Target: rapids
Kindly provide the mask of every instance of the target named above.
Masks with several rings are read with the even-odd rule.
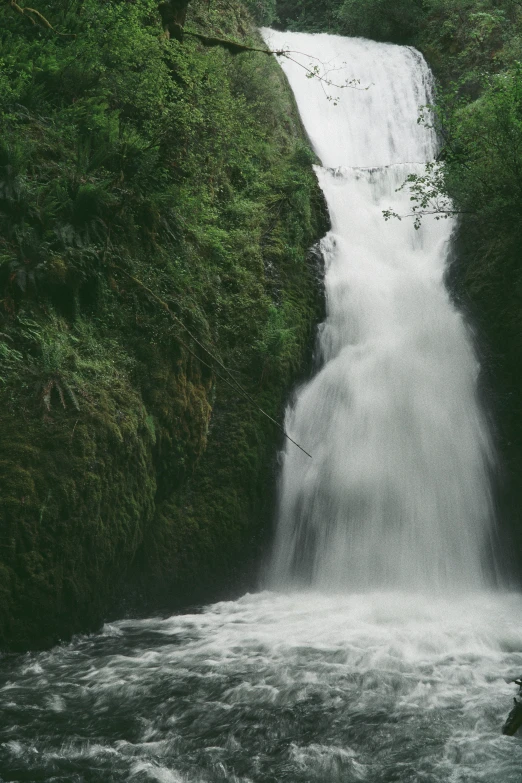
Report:
[[[202,613],[111,624],[100,633],[42,653],[5,658],[0,669],[0,780],[59,783],[219,783],[281,783],[356,783],[519,783],[522,779],[522,742],[499,733],[515,690],[503,680],[522,672],[522,612],[518,595],[436,598],[396,592],[334,595],[301,592],[291,595],[263,593],[208,607]]]
[[[421,56],[411,49],[335,37],[265,32],[265,38],[278,49],[288,45],[305,66],[316,64],[338,83],[357,78],[361,89],[336,89],[313,77],[291,59],[282,59],[306,128],[322,163],[316,170],[330,210],[332,230],[323,242],[326,270],[327,319],[318,332],[318,373],[296,393],[287,415],[287,430],[313,454],[312,461],[291,444],[284,453],[276,542],[265,591],[175,617],[120,621],[45,652],[0,657],[0,782],[51,783],[335,783],[521,783],[522,743],[499,732],[516,689],[506,681],[522,674],[522,606],[519,596],[491,588],[493,517],[488,476],[494,458],[485,418],[476,399],[478,366],[468,329],[442,285],[453,224],[428,218],[417,232],[409,219],[384,223],[382,209],[409,212],[408,195],[398,189],[408,172],[417,171],[437,152],[433,133],[416,122],[420,106],[430,101],[431,75]]]

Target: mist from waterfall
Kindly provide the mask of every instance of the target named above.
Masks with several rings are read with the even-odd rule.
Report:
[[[335,36],[262,31],[272,50],[290,49],[292,58],[279,58],[293,90],[305,128],[322,164],[315,169],[330,212],[331,230],[321,243],[326,267],[326,319],[319,329],[317,350],[319,370],[313,379],[299,390],[286,415],[286,431],[312,454],[312,460],[289,443],[283,456],[277,531],[270,580],[271,586],[305,585],[322,589],[406,588],[410,589],[477,588],[485,584],[493,517],[489,475],[494,458],[488,427],[477,399],[478,365],[467,326],[443,284],[454,221],[427,217],[417,231],[411,218],[384,220],[382,212],[389,207],[402,216],[412,213],[409,190],[398,190],[409,173],[424,171],[424,163],[435,158],[437,143],[434,131],[417,122],[422,107],[431,101],[432,77],[422,56],[411,48]],[[316,66],[326,80],[306,76]],[[354,86],[339,88],[327,83],[341,84],[356,79]]]

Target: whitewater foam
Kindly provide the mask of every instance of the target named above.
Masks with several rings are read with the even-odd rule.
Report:
[[[312,460],[289,443],[284,453],[276,540],[269,585],[280,587],[298,584],[330,589],[398,588],[414,590],[481,587],[487,582],[493,514],[489,478],[494,456],[486,421],[477,399],[478,365],[468,328],[443,285],[453,222],[426,217],[417,231],[412,219],[384,221],[383,209],[405,215],[412,211],[408,191],[399,189],[409,173],[423,173],[423,161],[433,160],[438,145],[433,130],[417,122],[421,109],[431,98],[431,74],[422,56],[410,48],[334,36],[263,31],[271,48],[291,50],[291,58],[279,58],[295,95],[303,122],[322,163],[315,171],[327,201],[332,228],[322,245],[326,268],[326,319],[319,331],[317,352],[321,370],[299,390],[286,415],[286,430],[313,456]],[[324,63],[326,78],[341,84],[358,79],[359,88],[336,89],[318,78],[307,78],[306,67]]]

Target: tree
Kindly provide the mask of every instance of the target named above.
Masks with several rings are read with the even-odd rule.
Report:
[[[165,0],[159,4],[159,9],[163,24],[166,34],[182,41],[183,33],[183,28],[185,24],[188,7],[191,0]]]

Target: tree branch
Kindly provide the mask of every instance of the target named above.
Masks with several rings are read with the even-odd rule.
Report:
[[[367,90],[369,87],[359,87],[359,81],[356,79],[350,80],[343,84],[337,84],[321,74],[318,66],[308,67],[290,55],[295,54],[302,54],[304,53],[285,49],[279,50],[273,50],[265,48],[251,46],[227,39],[209,36],[193,31],[187,30],[178,25],[176,39],[182,41],[184,36],[188,35],[199,40],[204,46],[209,47],[219,46],[227,50],[233,55],[237,55],[246,52],[250,52],[261,53],[267,55],[272,55],[289,59],[307,72],[309,78],[314,78],[330,87],[338,89],[343,89],[349,87],[352,89]]]
[[[22,7],[14,0],[6,0],[12,9],[28,19],[33,25],[39,24],[58,35],[68,37],[76,37],[76,34],[65,33],[61,33],[55,29],[47,19],[38,10],[28,7]]]

